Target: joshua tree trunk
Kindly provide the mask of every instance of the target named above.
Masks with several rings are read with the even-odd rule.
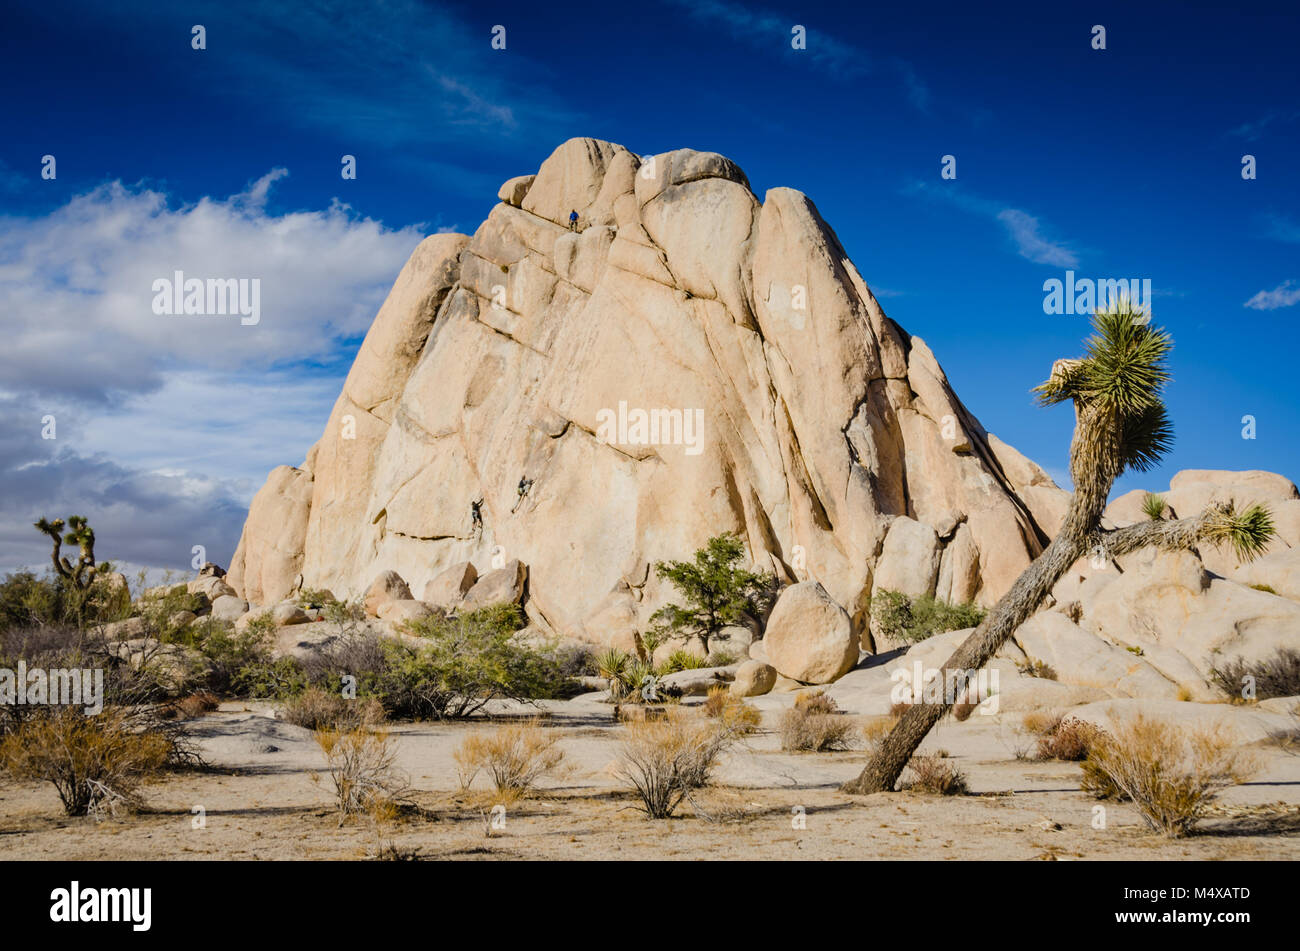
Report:
[[[1077,560],[1093,551],[1108,559],[1148,546],[1170,549],[1191,548],[1198,540],[1231,541],[1244,559],[1262,552],[1274,530],[1268,513],[1256,505],[1239,516],[1230,505],[1213,506],[1197,517],[1171,521],[1156,520],[1106,532],[1099,525],[1110,489],[1126,465],[1141,469],[1153,463],[1167,444],[1169,436],[1162,406],[1155,396],[1164,377],[1159,365],[1168,340],[1161,334],[1148,352],[1141,349],[1151,343],[1148,331],[1127,312],[1098,315],[1097,326],[1102,335],[1090,341],[1091,358],[1078,361],[1058,361],[1048,382],[1039,388],[1046,403],[1074,399],[1077,420],[1069,457],[1075,490],[1061,530],[941,668],[940,682],[947,684],[952,670],[957,684],[968,681],[1042,604],[1056,583]],[[912,703],[860,775],[841,789],[852,794],[891,791],[921,742],[957,698],[945,691],[940,703]],[[1128,394],[1116,399],[1102,383],[1125,382],[1135,366],[1156,372],[1134,376],[1149,389],[1150,400]],[[920,692],[920,684],[913,686],[913,696]]]

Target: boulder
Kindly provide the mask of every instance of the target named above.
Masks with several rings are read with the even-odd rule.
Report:
[[[237,596],[237,592],[224,580],[223,576],[213,574],[201,575],[187,584],[187,592],[202,594],[212,601],[224,596]]]
[[[478,580],[478,573],[471,562],[464,561],[443,570],[425,585],[421,600],[433,605],[445,608],[450,608],[459,602]]]
[[[874,576],[873,593],[885,590],[899,591],[910,596],[933,595],[940,565],[938,536],[930,526],[901,515],[890,526]]]
[[[211,616],[215,619],[233,623],[248,612],[249,607],[248,602],[235,595],[222,595],[212,601]]]
[[[681,696],[705,696],[711,688],[718,686],[728,686],[734,678],[739,666],[733,666],[690,669],[675,672],[661,677],[659,682],[665,687],[681,692]]]
[[[109,641],[124,641],[145,636],[148,630],[146,620],[142,617],[132,617],[124,620],[105,624],[102,629],[104,637]]]
[[[381,607],[388,602],[399,600],[412,600],[412,595],[405,581],[395,571],[389,570],[378,575],[366,590],[363,603],[366,614],[370,616],[378,616]]]
[[[187,610],[181,610],[171,614],[168,619],[168,625],[174,628],[182,629],[188,626],[192,623],[197,620],[197,616],[194,612]]]
[[[520,208],[530,188],[536,179],[536,175],[525,175],[512,178],[504,183],[499,190],[498,197],[501,201]]]
[[[802,683],[821,684],[833,682],[853,667],[859,658],[859,645],[849,616],[817,582],[802,582],[783,589],[768,620],[763,641],[768,662],[782,675]]]
[[[738,697],[760,696],[769,693],[775,685],[778,674],[774,667],[757,660],[750,660],[738,665],[734,679],[729,689],[731,694]]]
[[[271,615],[277,627],[308,623],[310,619],[305,610],[296,603],[284,602],[275,606],[272,610]]]
[[[528,578],[528,568],[517,559],[511,561],[501,568],[491,571],[479,578],[466,593],[459,607],[460,612],[469,612],[500,603],[509,603],[520,604],[523,598]]]
[[[382,604],[379,609],[378,617],[397,625],[445,613],[440,609],[420,600],[409,599],[388,601]]]

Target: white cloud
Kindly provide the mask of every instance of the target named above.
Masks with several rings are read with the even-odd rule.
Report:
[[[1244,303],[1245,307],[1260,310],[1273,310],[1288,307],[1300,302],[1300,285],[1288,280],[1272,290],[1258,292],[1254,296]]]
[[[1007,208],[997,213],[997,219],[1005,228],[1016,244],[1020,255],[1036,263],[1071,268],[1078,266],[1078,258],[1074,251],[1057,242],[1050,241],[1041,234],[1041,224],[1038,218],[1018,209]]]
[[[0,218],[0,312],[6,315],[6,342],[0,352],[0,570],[47,560],[42,539],[29,524],[41,515],[86,514],[99,537],[102,556],[154,567],[187,567],[193,544],[204,544],[212,561],[230,559],[249,500],[274,465],[298,463],[321,432],[356,345],[408,255],[424,234],[415,227],[392,231],[336,202],[325,210],[267,214],[267,195],[286,171],[274,169],[234,196],[179,205],[157,190],[113,182],[81,195],[42,218]],[[245,327],[237,317],[160,317],[152,312],[152,282],[179,269],[194,277],[258,277],[262,283],[261,323]],[[42,417],[56,416],[57,439],[41,439]]]
[[[393,231],[335,201],[328,210],[269,215],[264,211],[268,190],[285,170],[274,170],[227,200],[205,199],[173,208],[160,191],[113,182],[76,197],[47,216],[30,219],[0,219],[0,307],[6,315],[7,345],[0,350],[0,377],[10,389],[105,399],[112,393],[156,390],[166,370],[189,368],[254,371],[285,362],[329,357],[342,339],[363,334],[399,268],[424,233],[414,228]],[[261,283],[261,321],[245,327],[237,317],[158,316],[152,312],[153,282],[177,271],[199,278],[259,278]]]
[[[1013,241],[1020,256],[1037,263],[1070,268],[1077,267],[1079,262],[1078,254],[1065,244],[1048,238],[1043,234],[1044,226],[1039,218],[1025,211],[967,193],[954,185],[936,186],[928,182],[912,181],[903,190],[903,194],[919,194],[949,202],[968,212],[995,220],[1001,225]]]

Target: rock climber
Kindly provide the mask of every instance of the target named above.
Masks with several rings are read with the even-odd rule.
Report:
[[[578,219],[578,213],[572,209],[569,218],[569,229],[572,231],[577,231]]]

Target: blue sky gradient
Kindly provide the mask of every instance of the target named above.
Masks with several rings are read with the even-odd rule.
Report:
[[[1036,409],[1029,392],[1058,357],[1078,354],[1085,318],[1043,314],[1044,282],[1072,268],[1080,278],[1150,278],[1156,319],[1176,338],[1169,400],[1178,440],[1159,472],[1123,477],[1116,489],[1161,488],[1182,468],[1268,469],[1300,477],[1298,346],[1300,342],[1300,84],[1295,63],[1300,27],[1296,5],[1123,3],[861,5],[706,2],[610,3],[73,3],[11,3],[0,40],[0,302],[14,315],[39,304],[31,285],[105,297],[102,321],[84,333],[120,370],[115,344],[135,362],[124,380],[110,365],[54,380],[21,371],[57,356],[44,332],[59,313],[9,329],[17,357],[0,394],[12,419],[57,402],[74,422],[58,448],[30,444],[33,425],[0,436],[4,479],[31,485],[0,513],[16,528],[0,531],[0,569],[28,559],[27,524],[59,484],[92,507],[125,479],[165,476],[184,529],[127,547],[129,560],[156,565],[188,563],[189,536],[211,538],[212,558],[228,560],[239,526],[214,526],[244,505],[272,465],[299,462],[320,430],[373,310],[419,236],[437,230],[474,231],[506,178],[534,171],[555,146],[572,135],[610,139],[642,154],[687,147],[724,153],[744,168],[756,192],[786,184],[813,198],[891,317],[930,343],[961,397],[984,424],[1063,480],[1073,420],[1068,408]],[[269,283],[284,228],[302,228],[312,254],[342,282],[298,313],[268,304],[265,323],[299,321],[258,352],[174,342],[155,353],[111,311],[111,274],[83,285],[77,270],[125,267],[105,249],[69,250],[62,268],[30,253],[35,236],[48,235],[54,249],[126,219],[118,244],[162,224],[182,235],[215,219],[211,240],[262,228]],[[158,410],[183,392],[211,409],[189,423]],[[357,156],[357,180],[339,178],[341,155]],[[207,49],[191,49],[191,25],[206,26]],[[44,154],[57,156],[57,180],[40,178]],[[956,156],[957,179],[940,178],[941,156]],[[791,49],[793,25],[807,27],[807,50]],[[43,466],[82,477],[26,479]],[[1106,50],[1091,48],[1093,24],[1106,26]],[[1242,180],[1244,154],[1256,156],[1258,178]],[[355,249],[336,262],[322,256],[345,240]],[[1256,417],[1256,439],[1241,438],[1244,415]],[[496,24],[506,27],[506,50],[491,49]],[[311,260],[293,266],[308,283]]]

